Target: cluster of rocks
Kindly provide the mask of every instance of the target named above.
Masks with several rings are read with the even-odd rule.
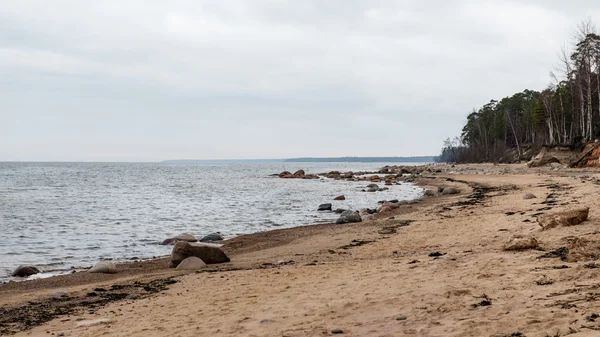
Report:
[[[378,171],[360,171],[356,172],[350,171],[346,172],[336,171],[332,171],[324,173],[315,174],[306,174],[304,170],[299,170],[292,174],[291,172],[286,171],[273,175],[281,178],[316,179],[322,177],[337,180],[360,181],[383,182],[387,185],[397,184],[400,182],[410,182],[416,177],[425,172],[433,173],[434,172],[441,172],[441,170],[425,166],[386,166]]]
[[[299,170],[294,173],[288,172],[290,171],[285,171],[281,172],[278,176],[281,178],[290,179],[319,179],[318,175],[310,174],[307,175],[304,170]]]
[[[213,233],[205,236],[198,240],[193,234],[187,233],[183,233],[171,238],[166,239],[159,244],[162,245],[174,245],[179,242],[216,242],[224,240],[223,236],[219,232]]]

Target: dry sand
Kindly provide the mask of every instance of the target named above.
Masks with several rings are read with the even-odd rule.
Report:
[[[424,185],[458,186],[463,192],[459,195],[429,198],[417,204],[403,206],[393,214],[381,214],[379,220],[347,225],[319,225],[255,234],[230,240],[225,247],[233,261],[228,264],[209,267],[207,271],[185,273],[167,269],[165,260],[121,266],[122,273],[108,276],[72,275],[60,278],[0,286],[0,313],[4,317],[0,327],[18,327],[5,318],[27,310],[32,318],[41,307],[54,307],[47,295],[59,290],[68,292],[71,311],[32,329],[19,331],[15,336],[103,336],[324,336],[339,328],[347,336],[600,336],[600,330],[600,290],[600,265],[590,264],[600,256],[600,247],[595,244],[600,237],[600,212],[597,208],[600,172],[563,169],[527,169],[522,166],[475,165],[471,166],[443,167],[441,172],[419,182]],[[535,215],[579,206],[591,206],[589,220],[580,225],[541,231]],[[536,237],[542,249],[517,252],[503,252],[502,246],[515,235]],[[108,289],[117,284],[110,294],[123,293],[126,298],[87,303],[104,295],[101,288]],[[571,247],[571,253],[555,258],[538,258],[561,247]],[[396,233],[379,234],[384,227],[392,227]],[[524,193],[534,193],[538,198],[523,200]],[[103,324],[87,320],[108,319]],[[178,283],[163,282],[172,276]],[[429,254],[438,252],[444,255],[436,257]]]

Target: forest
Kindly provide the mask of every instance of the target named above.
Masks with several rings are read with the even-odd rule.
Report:
[[[514,162],[522,160],[529,160],[533,149],[539,149],[543,145],[567,145],[574,148],[582,147],[584,143],[595,140],[600,134],[600,37],[592,21],[588,19],[579,24],[574,31],[573,40],[559,51],[557,65],[550,73],[550,82],[546,88],[540,91],[526,90],[498,100],[492,100],[478,109],[474,109],[468,115],[460,137],[448,138],[444,143],[441,155],[437,157],[437,161],[452,162]]]

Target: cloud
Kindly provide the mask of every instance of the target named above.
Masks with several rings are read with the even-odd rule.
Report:
[[[272,0],[176,1],[106,1],[98,2],[26,0],[0,3],[0,121],[0,160],[110,160],[149,161],[173,158],[272,158],[303,156],[381,156],[437,154],[444,138],[458,134],[467,113],[474,107],[527,88],[542,89],[549,81],[548,73],[556,63],[556,53],[569,38],[576,24],[587,16],[597,14],[593,1],[575,1],[577,6],[559,1],[369,1],[365,0],[297,1]]]

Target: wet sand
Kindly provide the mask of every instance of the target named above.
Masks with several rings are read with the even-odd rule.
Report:
[[[302,336],[331,335],[339,329],[349,336],[596,336],[600,326],[600,270],[593,260],[600,257],[600,245],[594,245],[600,238],[600,214],[597,210],[600,171],[543,168],[528,169],[521,165],[473,165],[452,167],[444,166],[441,173],[429,173],[418,182],[425,186],[456,186],[463,192],[459,195],[431,197],[379,216],[378,220],[346,225],[323,224],[247,235],[227,241],[224,248],[232,259],[231,263],[209,267],[199,272],[180,272],[167,268],[167,259],[120,265],[116,276],[80,273],[0,286],[0,332],[26,336],[64,335],[69,336]],[[589,220],[580,225],[542,231],[536,221],[536,215],[581,206],[591,206]],[[508,252],[502,250],[503,245],[514,235],[534,236],[542,244],[539,250]],[[539,258],[562,247],[572,247],[575,238],[586,244],[586,254],[557,255],[552,258]],[[105,323],[87,326],[86,320],[107,319]],[[523,199],[524,193],[534,193],[537,199]]]

